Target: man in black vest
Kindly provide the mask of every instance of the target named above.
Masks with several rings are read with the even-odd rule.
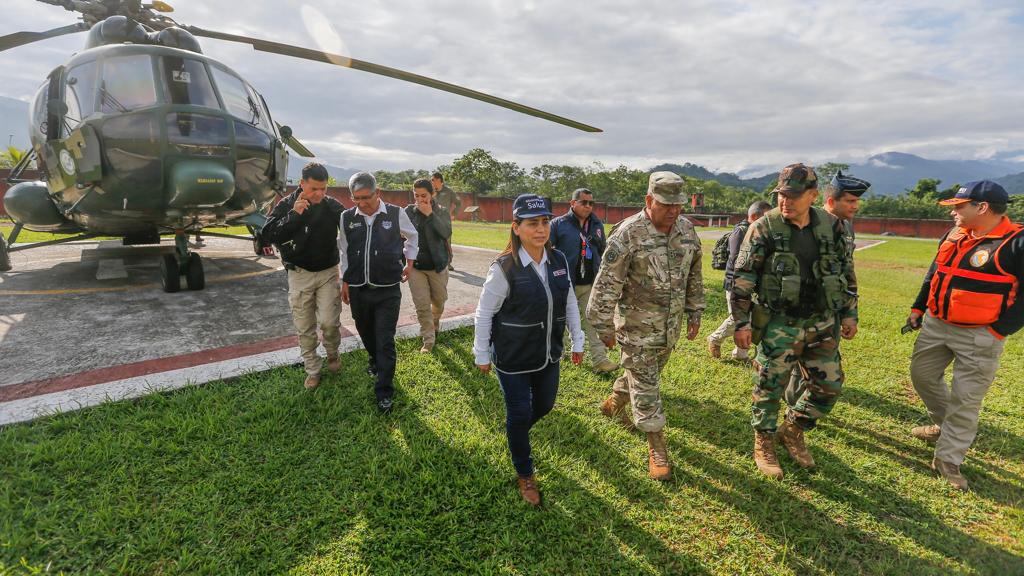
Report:
[[[317,352],[319,341],[317,330],[318,323],[322,332],[329,370],[335,372],[339,370],[340,319],[339,278],[337,267],[339,260],[337,241],[340,218],[343,208],[340,202],[326,195],[328,172],[322,164],[311,163],[302,168],[302,178],[299,188],[276,205],[261,234],[265,240],[277,246],[288,273],[289,301],[307,376],[303,386],[310,390],[319,385],[323,361]]]
[[[393,382],[396,362],[395,335],[401,302],[400,284],[407,280],[418,251],[418,233],[406,213],[398,207],[382,201],[377,192],[377,184],[373,175],[367,172],[358,172],[349,179],[349,188],[355,206],[342,213],[342,233],[339,240],[342,300],[351,307],[352,316],[361,340],[369,355],[368,373],[376,378],[375,391],[378,408],[386,413],[392,409],[394,392]]]

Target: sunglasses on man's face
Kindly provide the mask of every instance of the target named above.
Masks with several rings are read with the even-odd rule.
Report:
[[[596,203],[592,200],[576,200],[577,203],[582,205],[585,206],[592,206]]]

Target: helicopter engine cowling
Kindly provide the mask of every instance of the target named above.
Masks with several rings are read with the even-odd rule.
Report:
[[[90,29],[86,42],[86,49],[104,45],[126,43],[146,44],[149,39],[145,28],[137,22],[121,15],[116,15],[107,18]]]
[[[4,208],[14,220],[31,230],[45,232],[73,231],[79,229],[76,225],[63,217],[50,197],[48,189],[45,183],[40,181],[18,183],[9,189],[3,197]]]
[[[168,206],[174,208],[201,208],[221,206],[231,198],[235,190],[235,180],[232,171],[223,165],[213,161],[192,159],[178,161],[170,170],[168,184]]]

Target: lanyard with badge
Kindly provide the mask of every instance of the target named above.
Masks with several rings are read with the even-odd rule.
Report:
[[[587,239],[590,221],[589,219],[584,223],[582,231],[580,234],[581,243],[580,262],[579,273],[581,278],[584,278],[589,268],[588,263],[592,258],[592,251]]]

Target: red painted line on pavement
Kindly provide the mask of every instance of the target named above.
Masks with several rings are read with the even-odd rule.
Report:
[[[97,369],[84,372],[0,387],[0,402],[18,400],[46,394],[65,391],[119,380],[186,368],[290,348],[298,345],[297,335],[289,335],[284,337],[217,348],[196,352]],[[475,305],[466,305],[446,310],[443,318],[462,315],[475,310]],[[413,316],[406,318],[409,322],[399,322],[400,326],[409,325],[418,325],[417,319]],[[356,334],[342,325],[340,332],[343,338]]]

